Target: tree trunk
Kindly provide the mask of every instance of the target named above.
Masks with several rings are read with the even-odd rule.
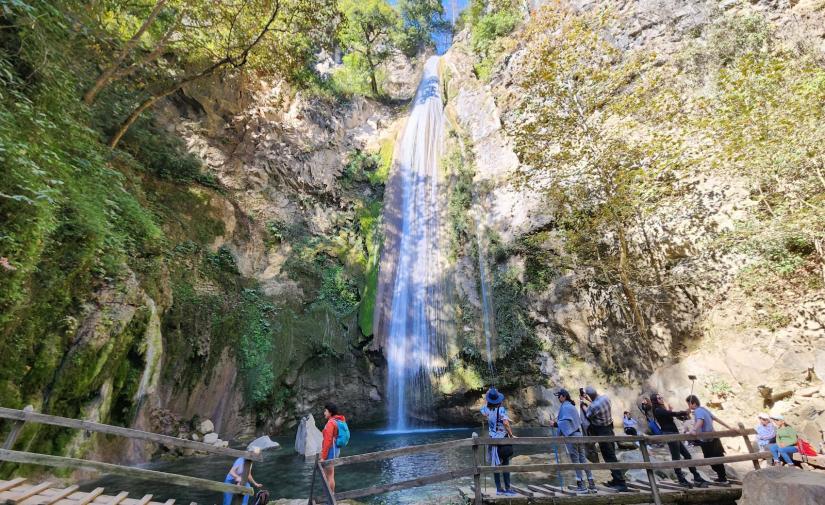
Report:
[[[95,82],[84,94],[83,100],[87,105],[91,105],[95,100],[98,94],[106,87],[116,74],[118,69],[128,55],[137,44],[142,36],[151,25],[159,14],[161,10],[168,0],[158,0],[149,15],[137,31],[124,46],[111,63],[100,75]]]
[[[617,230],[620,246],[619,274],[623,292],[631,309],[636,327],[640,337],[647,337],[647,330],[644,318],[640,308],[635,294],[631,286],[631,281],[629,273],[628,258],[628,247],[624,231],[619,225]]]

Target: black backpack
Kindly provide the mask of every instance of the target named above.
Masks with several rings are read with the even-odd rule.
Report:
[[[262,489],[256,492],[253,505],[267,505],[270,500],[270,496],[268,490]]]

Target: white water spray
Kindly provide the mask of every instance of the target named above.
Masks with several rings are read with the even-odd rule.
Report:
[[[443,151],[444,119],[438,72],[438,57],[431,57],[425,64],[423,76],[418,88],[402,138],[398,146],[397,168],[400,181],[396,190],[400,191],[397,250],[384,251],[396,255],[394,276],[391,281],[391,308],[387,329],[388,388],[390,430],[402,431],[412,428],[411,418],[424,419],[431,418],[431,380],[445,369],[446,343],[444,317],[445,299],[441,220],[443,189],[439,183],[439,166]]]

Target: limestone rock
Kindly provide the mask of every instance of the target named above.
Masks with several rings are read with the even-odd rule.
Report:
[[[201,433],[205,435],[210,433],[214,431],[214,425],[212,421],[208,419],[206,419],[200,423],[198,430]]]
[[[819,350],[816,355],[814,363],[814,370],[817,376],[825,383],[825,350]]]
[[[821,474],[784,467],[772,467],[748,473],[744,478],[742,498],[738,501],[738,505],[774,505],[778,503],[785,505],[820,505],[825,494],[825,481]]]
[[[213,444],[219,440],[219,437],[217,433],[212,432],[207,434],[203,437],[203,442],[207,444]]]
[[[193,432],[190,436],[193,441],[198,442],[202,439],[201,438],[198,434],[198,433]]]
[[[213,445],[216,447],[220,448],[224,448],[228,447],[229,444],[228,441],[222,440],[218,439],[220,440],[215,441]]]
[[[295,443],[295,451],[300,454],[306,457],[310,457],[320,453],[323,439],[322,433],[316,426],[313,416],[310,414],[301,419],[296,436]]]

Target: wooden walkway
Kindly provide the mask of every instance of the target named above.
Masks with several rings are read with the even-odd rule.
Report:
[[[8,481],[0,480],[0,503],[19,505],[173,505],[176,500],[168,500],[164,502],[152,501],[152,495],[146,495],[137,499],[128,497],[128,492],[120,492],[115,495],[104,494],[104,488],[99,487],[89,492],[79,491],[77,484],[64,488],[58,487],[47,481],[39,484],[28,484],[25,478],[16,478]]]
[[[515,505],[549,505],[553,504],[568,505],[584,504],[591,505],[609,504],[614,505],[651,504],[656,502],[648,481],[628,481],[629,492],[619,492],[610,488],[598,485],[596,493],[578,494],[573,486],[562,487],[548,484],[531,484],[524,486],[511,486],[518,496],[498,496],[493,493],[481,493],[482,503],[496,505],[511,503]],[[731,480],[730,485],[719,485],[713,484],[707,488],[697,489],[687,489],[670,480],[664,479],[657,479],[660,503],[665,504],[692,504],[711,505],[715,503],[731,503],[741,497],[741,481]],[[458,488],[465,501],[472,502],[475,498],[474,486]]]
[[[262,461],[262,455],[252,452],[214,446],[209,444],[137,430],[82,420],[53,416],[34,412],[31,407],[21,410],[0,407],[0,419],[11,421],[11,426],[0,450],[0,460],[23,465],[34,465],[94,472],[162,482],[175,485],[223,493],[227,492],[234,495],[234,502],[240,503],[244,495],[254,495],[253,490],[245,486],[253,461]],[[180,447],[231,458],[243,457],[245,461],[242,483],[237,485],[182,475],[82,459],[12,450],[26,423],[42,424],[128,438],[170,447]],[[138,499],[128,498],[128,492],[122,491],[113,496],[103,494],[103,488],[98,488],[89,493],[78,491],[76,485],[63,489],[55,488],[50,481],[34,485],[28,484],[22,477],[7,481],[0,481],[0,503],[62,505],[172,505],[175,500],[152,502],[152,495],[147,495]]]

